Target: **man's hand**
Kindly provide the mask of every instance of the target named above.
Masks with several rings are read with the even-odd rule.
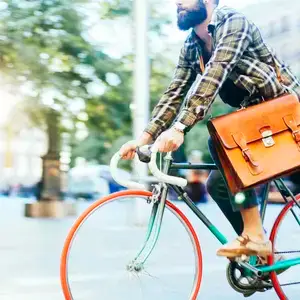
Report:
[[[133,160],[135,156],[136,150],[137,147],[140,146],[139,142],[137,140],[133,140],[126,143],[121,147],[120,152],[121,158],[125,160]]]
[[[182,133],[178,131],[173,128],[170,128],[170,129],[164,132],[159,136],[154,145],[155,148],[160,152],[166,152],[175,151],[183,144],[184,140],[184,133]]]
[[[127,160],[133,160],[135,156],[136,152],[136,148],[145,145],[150,144],[152,141],[152,136],[149,134],[145,132],[144,132],[140,138],[139,140],[133,140],[126,143],[121,147],[120,152],[122,159]]]

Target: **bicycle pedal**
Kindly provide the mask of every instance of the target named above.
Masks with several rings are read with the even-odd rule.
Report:
[[[241,255],[243,256],[237,257],[236,258],[229,260],[232,262],[234,261],[238,263],[242,263],[249,262],[250,258],[250,257],[246,255]]]
[[[251,292],[243,293],[243,295],[245,298],[250,297],[257,292],[255,291],[249,291]]]
[[[273,284],[271,282],[263,280],[260,280],[260,283],[263,285],[259,286],[265,289],[269,289],[273,288]]]
[[[242,262],[244,262],[249,260],[249,257],[247,255],[243,254],[240,258]]]

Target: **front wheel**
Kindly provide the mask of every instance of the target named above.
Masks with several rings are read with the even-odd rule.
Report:
[[[273,244],[273,255],[269,257],[268,262],[269,265],[273,265],[277,261],[279,257],[282,259],[293,259],[300,258],[300,207],[293,201],[287,203],[275,221],[270,238]],[[295,265],[279,275],[275,272],[272,272],[270,276],[275,290],[280,300],[293,300],[299,299],[300,283],[300,265]],[[300,205],[300,194],[296,198]]]
[[[66,239],[61,258],[61,283],[64,295],[66,300],[95,299],[115,300],[164,299],[180,300],[185,299],[196,300],[200,287],[202,275],[202,258],[200,244],[194,229],[185,215],[174,205],[167,200],[161,231],[158,242],[153,251],[143,266],[139,269],[129,267],[131,262],[135,258],[144,242],[146,235],[149,216],[145,216],[145,212],[151,212],[147,199],[152,195],[149,191],[128,191],[115,193],[97,201],[84,211],[72,227]],[[136,219],[137,212],[142,215],[143,222]]]

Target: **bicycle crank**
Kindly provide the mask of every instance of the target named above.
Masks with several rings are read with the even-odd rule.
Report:
[[[252,276],[246,275],[245,269],[236,262],[232,260],[227,267],[226,274],[228,282],[233,289],[239,293],[243,294],[246,298],[252,295],[256,292],[264,292],[271,289],[273,287],[270,282],[262,279],[253,274]]]

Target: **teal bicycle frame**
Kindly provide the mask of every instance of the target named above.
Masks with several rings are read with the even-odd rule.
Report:
[[[165,207],[166,199],[169,188],[171,188],[176,192],[178,199],[184,201],[188,206],[218,240],[222,244],[227,244],[227,238],[218,230],[192,201],[184,190],[180,187],[169,184],[159,183],[158,197],[157,201],[154,202],[146,236],[145,241],[141,249],[133,260],[128,266],[128,268],[138,271],[142,269],[144,264],[154,248],[159,237]],[[291,267],[300,264],[300,258],[284,260],[276,263],[271,266],[261,266],[255,267],[256,257],[251,257],[249,263],[240,261],[238,262],[247,272],[252,273],[260,277],[264,274],[274,271]],[[168,174],[170,170],[177,170],[181,169],[190,170],[217,170],[216,164],[201,164],[179,163],[173,163],[171,154],[168,154],[165,158],[165,163],[163,169],[164,173]],[[287,197],[291,197],[298,207],[300,208],[300,206],[295,197],[288,187],[287,187],[282,179],[273,180],[285,202],[288,202]],[[268,199],[271,181],[264,186],[261,199],[260,210],[262,220],[264,220]],[[300,219],[292,209],[293,215],[300,227]]]

